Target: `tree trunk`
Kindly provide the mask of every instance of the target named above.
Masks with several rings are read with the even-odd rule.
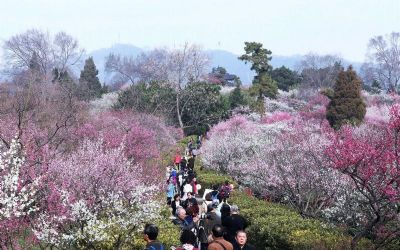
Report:
[[[178,120],[180,128],[183,130],[184,126],[182,120],[180,109],[180,100],[179,95],[180,93],[178,92],[176,96],[176,107]]]

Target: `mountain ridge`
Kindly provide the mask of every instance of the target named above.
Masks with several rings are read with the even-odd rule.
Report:
[[[244,85],[250,85],[255,74],[254,72],[250,70],[250,65],[243,62],[238,59],[239,55],[233,53],[222,49],[209,49],[204,51],[210,58],[211,62],[209,72],[214,67],[220,66],[225,68],[229,73],[237,75],[241,80]],[[95,63],[99,71],[99,79],[103,82],[109,83],[110,79],[105,72],[104,67],[105,61],[105,57],[112,53],[119,54],[122,56],[130,56],[137,57],[140,53],[149,51],[130,44],[115,44],[108,48],[102,48],[94,50],[88,53],[85,58],[92,56]],[[291,69],[295,69],[296,65],[301,59],[302,55],[286,56],[272,55],[271,65],[275,68],[283,66],[287,67]]]

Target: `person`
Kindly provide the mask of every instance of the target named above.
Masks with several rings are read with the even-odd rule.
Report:
[[[180,199],[180,195],[179,194],[175,194],[172,203],[171,201],[172,215],[175,216],[176,214],[176,212],[177,208],[182,207],[182,203]]]
[[[178,191],[181,195],[181,197],[183,196],[183,192],[184,178],[184,173],[183,171],[179,171],[177,174],[178,178],[177,182],[178,186]]]
[[[212,202],[214,202],[218,201],[218,197],[219,193],[218,189],[218,185],[213,185],[213,190],[210,195],[210,198]]]
[[[207,206],[207,211],[205,223],[205,230],[209,241],[212,241],[212,228],[217,224],[221,224],[221,218],[217,215],[216,210],[216,209],[218,206],[218,204],[216,203],[212,203]]]
[[[191,216],[194,217],[198,216],[200,211],[200,209],[196,198],[192,197],[192,198],[187,199],[188,205],[186,209],[186,213]]]
[[[164,248],[163,244],[158,241],[157,242],[158,231],[159,231],[157,226],[154,224],[146,224],[143,233],[143,239],[147,242],[145,250],[164,250]]]
[[[213,226],[212,231],[212,235],[213,241],[210,243],[209,244],[207,250],[233,250],[233,247],[231,243],[225,240],[224,240],[223,236],[224,234],[224,230],[222,226],[218,224],[217,224]]]
[[[183,194],[184,192],[183,200],[186,200],[188,197],[190,192],[190,195],[192,195],[193,189],[191,184],[190,183],[186,183],[183,187]]]
[[[230,196],[230,192],[232,191],[231,184],[230,186],[229,181],[225,181],[224,185],[221,186],[219,193],[219,199],[221,203],[222,201],[226,202],[226,201]]]
[[[230,216],[230,207],[229,205],[225,203],[220,203],[220,214],[221,221],[223,226],[225,227],[227,226],[226,223],[227,218]],[[221,205],[222,204],[222,207]]]
[[[196,200],[196,198],[194,197],[192,192],[188,192],[187,194],[186,192],[186,197],[185,197],[186,199],[182,202],[182,206],[186,209],[189,207],[190,203],[193,204],[196,202],[197,205],[197,202],[193,200]]]
[[[233,244],[233,249],[236,250],[255,250],[254,246],[250,245],[252,244],[247,243],[247,235],[245,231],[241,230],[240,230],[236,232],[235,241]]]
[[[202,137],[200,134],[197,138],[196,145],[197,143],[197,148],[200,148],[201,146]]]
[[[198,147],[192,150],[192,154],[193,158],[197,158],[195,157],[198,156],[200,152],[199,149],[199,145]]]
[[[196,218],[195,216],[194,218],[189,215],[187,215],[185,209],[181,207],[180,206],[177,210],[176,215],[177,215],[177,219],[173,220],[173,222],[176,226],[177,225],[183,230],[187,229],[188,230],[195,228],[195,224],[198,220],[197,216]]]
[[[191,183],[192,187],[193,192],[196,196],[198,194],[198,190],[197,187],[198,187],[197,185],[197,181],[195,177],[191,180],[190,185]]]
[[[168,180],[171,175],[172,167],[171,166],[167,166],[166,169],[166,180]]]
[[[182,245],[183,246],[175,248],[175,250],[199,250],[199,249],[195,247],[196,241],[197,240],[195,235],[192,231],[188,230],[183,230],[180,237],[180,241]]]
[[[182,157],[181,161],[180,162],[180,168],[182,171],[186,171],[187,163],[187,161],[185,157]]]
[[[191,138],[188,143],[187,146],[187,147],[189,151],[189,153],[191,153],[193,149],[194,145],[193,144],[193,139]]]
[[[174,197],[175,193],[175,186],[173,182],[172,178],[171,176],[167,182],[168,186],[167,187],[167,205],[171,205],[172,198]]]
[[[174,158],[174,162],[175,166],[179,169],[179,165],[181,161],[182,158],[181,157],[178,150],[177,150],[176,154]]]
[[[190,156],[187,162],[187,166],[189,168],[187,169],[194,170],[195,163],[195,159],[192,155],[191,158]]]
[[[236,205],[231,205],[230,210],[230,216],[229,216],[223,221],[224,225],[227,229],[226,239],[232,243],[235,242],[236,231],[243,230],[248,226],[246,219],[242,216],[238,214],[239,210],[238,206]]]

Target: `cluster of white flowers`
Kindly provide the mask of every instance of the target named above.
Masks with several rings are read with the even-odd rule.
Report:
[[[322,210],[322,214],[328,221],[332,221],[342,223],[347,223],[355,225],[360,225],[360,221],[365,221],[365,214],[362,213],[362,211],[366,210],[366,207],[361,207],[364,202],[365,204],[365,197],[362,196],[362,194],[353,189],[336,197],[334,204]]]
[[[160,204],[154,197],[159,188],[155,186],[138,186],[127,195],[122,192],[114,193],[101,192],[100,199],[101,203],[89,207],[85,201],[81,200],[68,204],[68,194],[62,190],[63,204],[68,206],[70,212],[65,216],[46,215],[42,214],[35,228],[34,233],[38,239],[58,247],[69,246],[78,242],[88,242],[92,243],[101,242],[110,242],[114,240],[116,232],[134,229],[139,231],[138,225],[148,221],[152,221],[160,216]]]
[[[19,218],[30,214],[38,209],[34,204],[35,200],[35,196],[38,190],[38,184],[40,180],[39,178],[28,184],[23,183],[20,173],[25,161],[25,159],[21,151],[21,145],[19,141],[15,139],[13,139],[10,144],[8,149],[0,152],[0,219]]]
[[[97,113],[110,110],[112,107],[117,101],[118,97],[118,93],[116,92],[111,92],[113,93],[109,93],[103,94],[101,98],[97,99],[94,100],[90,102],[91,110],[92,113]]]

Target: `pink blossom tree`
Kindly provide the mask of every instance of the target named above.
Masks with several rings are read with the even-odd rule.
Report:
[[[306,121],[285,114],[282,120],[279,112],[277,120],[273,116],[266,120],[267,124],[250,122],[243,117],[235,117],[214,127],[210,132],[210,137],[203,147],[203,159],[205,166],[231,174],[239,182],[249,186],[272,200],[284,202],[295,208],[302,214],[306,216],[318,216],[335,201],[335,197],[349,188],[348,180],[336,171],[328,168],[327,159],[324,155],[324,150],[329,144],[329,140],[322,131],[330,128],[324,123]]]
[[[126,244],[143,223],[158,218],[160,205],[155,197],[160,188],[157,182],[142,173],[142,166],[133,163],[125,154],[124,145],[114,148],[107,148],[101,140],[93,141],[86,140],[76,151],[69,155],[56,157],[49,165],[49,174],[53,184],[42,212],[34,224],[34,232],[36,236],[42,243],[63,248],[75,247],[118,248]]]

